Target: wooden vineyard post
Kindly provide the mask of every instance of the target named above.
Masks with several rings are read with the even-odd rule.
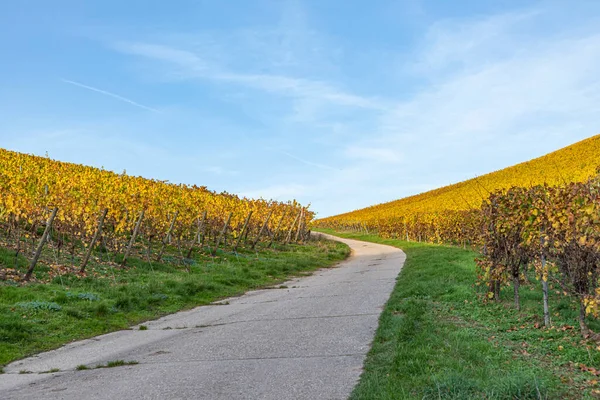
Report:
[[[244,233],[242,241],[243,240],[246,244],[248,240],[248,236],[251,229],[246,229]]]
[[[47,219],[46,227],[42,236],[38,244],[37,249],[31,262],[28,270],[24,278],[25,281],[29,281],[33,273],[35,267],[41,255],[42,250],[44,245],[47,240],[51,227],[56,216],[58,211],[58,207],[55,207],[52,212],[48,220]]]
[[[304,217],[304,210],[302,207],[300,214],[300,218],[298,222],[298,226],[294,241],[297,242],[298,242],[300,235],[300,233],[303,227]]]
[[[144,210],[142,210],[134,228],[133,234],[127,247],[121,265],[125,266],[128,257],[129,257],[137,236],[139,232],[144,215]]]
[[[196,244],[196,242],[201,246],[203,245],[204,239],[205,226],[205,222],[207,215],[207,211],[204,211],[202,215],[202,219],[198,221],[198,228],[196,233],[194,237],[191,242],[186,258],[190,259],[194,248],[194,244]],[[200,238],[202,234],[202,240],[201,242]]]
[[[544,323],[546,328],[549,328],[551,325],[550,315],[549,311],[548,294],[549,292],[546,259],[545,260],[544,247],[545,244],[543,236],[540,239],[542,247],[541,256],[542,278],[543,301],[543,305]]]
[[[174,227],[175,222],[179,212],[177,211],[176,211],[172,218],[167,232],[165,236],[162,241],[161,248],[157,257],[157,262],[160,262],[164,253],[166,246],[169,241],[170,236],[172,231]]]
[[[280,230],[280,228],[284,219],[287,214],[287,210],[284,210],[284,212],[281,217],[276,228],[271,237],[271,240],[268,246],[269,247],[271,247],[273,245],[274,241]]]
[[[266,218],[259,231],[257,236],[253,242],[251,248],[253,250],[254,250],[259,241],[262,234],[268,223],[273,212],[274,211],[270,210]]]
[[[290,242],[292,233],[296,223],[300,217],[301,211],[299,211],[294,220],[290,228],[286,237],[285,244],[287,244]]]
[[[98,226],[94,234],[85,256],[82,262],[79,273],[83,273],[84,272],[92,252],[92,250],[102,230],[105,218],[108,212],[108,207],[102,213],[99,219]]]
[[[543,298],[543,305],[544,321],[545,327],[549,328],[551,325],[549,310],[548,297],[548,278],[543,276],[542,278]],[[542,266],[542,270],[545,271],[547,267],[546,266],[546,262],[545,257],[543,254],[541,258]]]
[[[202,246],[204,242],[205,238],[206,227],[207,211],[204,211],[202,215],[202,219],[201,219],[198,231],[197,240],[198,240],[198,244]],[[199,238],[202,237],[202,239]]]
[[[17,225],[15,229],[16,241],[16,247],[17,247],[15,255],[15,264],[14,268],[17,269],[18,267],[18,259],[21,249],[21,239],[20,241],[21,236],[20,227]]]
[[[222,230],[218,238],[213,251],[213,255],[216,255],[218,249],[222,241],[226,234],[228,226],[230,222],[233,212],[230,212]]]
[[[237,239],[233,248],[234,253],[236,251],[243,237],[246,232],[249,222],[254,211],[250,210],[247,217],[246,218],[242,229]]]
[[[148,235],[147,240],[146,259],[150,266],[152,265],[151,260],[152,238],[153,239],[152,235]]]

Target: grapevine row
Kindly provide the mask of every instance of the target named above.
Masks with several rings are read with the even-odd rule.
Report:
[[[600,249],[598,194],[598,178],[596,168],[600,154],[600,136],[595,136],[540,158],[476,178],[411,197],[315,221],[318,227],[369,232],[375,232],[382,236],[409,240],[477,247],[483,254],[479,261],[479,283],[487,286],[489,299],[498,299],[501,288],[512,283],[516,308],[520,307],[519,284],[534,271],[540,281],[545,294],[544,317],[547,326],[550,322],[547,305],[549,281],[580,301],[579,320],[582,332],[587,335],[586,315],[600,315],[600,294],[598,269]]]
[[[478,225],[472,213],[479,208],[494,190],[507,190],[512,187],[529,187],[540,184],[547,184],[553,186],[566,184],[568,182],[583,182],[594,175],[600,156],[600,134],[565,148],[536,159],[478,177],[417,195],[318,220],[317,225],[322,227],[347,229],[376,230],[384,236],[397,237],[436,242],[454,242],[465,243],[477,236]],[[462,222],[466,219],[474,223],[466,224]]]
[[[261,237],[270,237],[274,240],[287,241],[302,238],[315,214],[295,201],[285,202],[246,199],[227,193],[215,193],[203,187],[176,184],[113,172],[0,149],[0,222],[7,240],[20,251],[22,237],[31,238],[33,255],[33,242],[40,239],[44,227],[51,225],[49,238],[56,247],[74,252],[77,245],[85,247],[99,243],[110,252],[123,254],[123,265],[130,251],[143,252],[141,244],[147,249],[157,248],[157,253],[153,256],[160,258],[165,246],[177,246],[180,252],[190,254],[194,249],[210,243],[214,252],[219,245],[239,246],[248,243],[252,248]],[[55,210],[55,218],[49,219]]]
[[[477,260],[479,284],[487,285],[489,299],[498,299],[501,287],[513,284],[515,308],[520,308],[519,287],[532,271],[542,284],[544,295],[544,318],[546,325],[550,324],[548,300],[548,281],[554,282],[565,293],[578,299],[580,304],[579,322],[583,336],[588,336],[590,332],[586,323],[586,315],[600,316],[600,174],[598,170],[596,175],[584,182],[575,182],[552,186],[545,184],[528,187],[515,187],[490,193],[479,208],[459,211],[447,210],[372,221],[354,221],[348,224],[343,221],[332,219],[318,222],[319,226],[342,230],[348,229],[374,231],[385,237],[461,245],[475,245],[483,255]]]
[[[555,186],[541,185],[530,188],[512,188],[506,192],[493,193],[482,207],[480,217],[483,228],[480,240],[483,255],[478,261],[480,282],[488,285],[490,298],[497,298],[501,286],[509,283],[513,284],[515,306],[520,309],[519,287],[527,272],[527,268],[532,267],[542,284],[544,295],[544,322],[549,326],[548,301],[548,281],[552,281],[566,293],[578,299],[580,304],[579,321],[583,336],[589,336],[589,330],[586,323],[586,315],[599,316],[600,309],[600,174],[584,182]]]

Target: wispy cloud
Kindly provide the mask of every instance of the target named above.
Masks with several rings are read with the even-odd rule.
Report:
[[[597,133],[600,125],[600,79],[595,72],[595,66],[600,64],[600,33],[597,28],[581,29],[563,29],[552,32],[540,31],[540,20],[546,14],[535,10],[474,19],[470,21],[451,20],[431,26],[420,52],[406,62],[405,79],[413,79],[416,72],[429,82],[408,98],[389,98],[384,102],[395,105],[372,116],[364,116],[360,121],[370,128],[364,131],[367,138],[349,139],[339,144],[338,153],[345,161],[338,161],[345,169],[337,174],[324,174],[314,179],[314,205],[326,215],[387,201],[469,178],[539,156]],[[336,206],[329,203],[328,198],[336,198]]]
[[[274,74],[242,72],[233,72],[224,66],[212,64],[194,52],[160,44],[131,42],[121,42],[114,46],[117,50],[127,54],[139,56],[167,63],[176,68],[176,72],[167,74],[182,79],[202,79],[241,85],[271,93],[276,93],[287,97],[310,98],[319,100],[342,106],[378,110],[384,110],[389,106],[381,100],[357,95],[340,89],[331,84],[324,81]]]
[[[265,20],[235,29],[204,29],[194,32],[160,32],[160,36],[132,34],[108,45],[130,66],[164,83],[167,97],[185,87],[184,105],[182,129],[198,125],[198,132],[220,132],[201,139],[212,143],[211,147],[198,146],[198,160],[232,146],[239,146],[236,156],[222,162],[213,159],[201,170],[194,171],[202,182],[215,175],[215,182],[249,196],[291,198],[313,203],[316,210],[327,215],[394,199],[464,179],[526,160],[596,133],[600,124],[600,79],[596,72],[600,59],[600,26],[586,17],[566,18],[573,23],[565,24],[564,4],[538,4],[534,10],[513,9],[497,14],[472,14],[459,18],[427,20],[427,25],[415,25],[411,36],[399,31],[397,39],[385,31],[389,40],[374,40],[371,36],[348,31],[343,35],[330,36],[311,27],[311,9],[303,9],[303,2],[286,2],[279,25],[265,25]],[[220,125],[202,129],[206,116],[213,114],[230,122],[235,137],[248,136],[247,142],[239,143],[226,138]],[[64,81],[71,84],[140,105],[117,95],[72,81]],[[178,158],[160,168],[182,170],[183,160]],[[235,174],[227,174],[220,169],[229,165],[245,165]],[[274,152],[266,157],[255,157],[265,151]],[[200,107],[206,114],[197,115]]]
[[[159,110],[139,103],[127,98],[108,91],[74,81],[62,78],[61,79],[62,82],[69,84],[92,91],[105,95],[130,104],[143,109],[157,113],[161,113]]]
[[[480,68],[512,53],[516,50],[513,39],[509,33],[513,29],[517,29],[526,24],[531,24],[533,20],[543,12],[539,10],[523,10],[525,11],[499,14],[467,21],[456,19],[448,19],[435,22],[428,30],[424,38],[421,49],[416,55],[415,60],[411,65],[415,72],[426,75],[434,80],[445,77],[444,72],[452,73],[461,68],[474,69]],[[520,40],[526,40],[523,36]],[[473,63],[475,57],[477,62]]]

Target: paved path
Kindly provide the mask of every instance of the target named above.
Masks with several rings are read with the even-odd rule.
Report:
[[[260,290],[217,304],[174,314],[146,324],[148,330],[125,330],[70,344],[60,349],[16,362],[8,366],[0,377],[0,399],[15,399],[312,399],[346,399],[357,382],[378,322],[379,315],[392,290],[405,258],[400,250],[382,245],[341,239],[353,249],[352,257],[335,268],[321,270],[309,277],[299,278],[286,283],[289,288]],[[138,365],[76,371],[78,365],[84,364],[91,367],[114,360],[137,361]],[[58,367],[62,372],[46,374],[38,373]],[[31,375],[18,373],[22,370],[32,371]]]

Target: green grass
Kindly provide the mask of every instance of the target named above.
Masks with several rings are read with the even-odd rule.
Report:
[[[583,342],[577,327],[577,302],[553,290],[551,300],[553,329],[544,329],[541,314],[541,289],[536,281],[521,288],[522,312],[517,312],[512,306],[512,288],[504,287],[500,303],[484,302],[484,289],[477,286],[474,259],[478,254],[460,248],[383,239],[375,235],[337,234],[341,236],[391,245],[403,249],[407,255],[407,261],[400,275],[396,286],[382,314],[374,342],[365,364],[365,369],[351,399],[563,399],[598,398],[598,380],[596,368],[600,368],[600,350],[596,344]],[[598,321],[590,321],[590,325],[595,331],[599,328]],[[591,366],[591,372],[582,371]]]
[[[11,281],[0,282],[0,367],[20,358],[39,352],[56,348],[73,340],[86,338],[121,329],[174,312],[210,303],[222,298],[239,295],[251,289],[277,285],[292,276],[301,275],[333,264],[347,257],[349,253],[347,246],[334,242],[313,240],[304,245],[293,244],[252,252],[244,250],[234,253],[219,252],[218,256],[198,255],[194,262],[181,265],[130,259],[127,268],[123,269],[104,264],[90,265],[87,276],[83,277],[71,274],[55,276],[49,283],[30,283],[23,286]],[[13,252],[0,247],[0,268],[4,266],[13,267],[15,261]],[[51,267],[42,265],[35,270],[37,278],[46,276]],[[26,268],[26,262],[19,260],[21,268]]]

